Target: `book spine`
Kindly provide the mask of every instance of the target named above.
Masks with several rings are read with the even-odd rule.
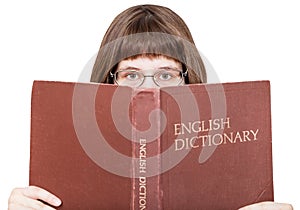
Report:
[[[159,90],[143,90],[135,93],[132,102],[132,135],[133,133],[132,142],[133,172],[132,187],[132,209],[136,210],[151,209],[157,210],[162,209],[161,201],[160,174],[161,169],[160,160],[161,145],[160,140],[160,114],[159,110],[160,106]]]

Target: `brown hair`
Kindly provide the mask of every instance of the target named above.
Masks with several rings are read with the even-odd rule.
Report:
[[[139,55],[147,54],[152,55],[163,55],[175,59],[182,63],[184,67],[188,69],[188,83],[206,83],[206,73],[204,65],[200,55],[196,48],[191,34],[187,26],[181,17],[168,8],[156,5],[138,5],[129,8],[117,15],[104,35],[93,69],[91,77],[91,82],[99,82],[112,83],[109,79],[109,72],[114,70],[120,61],[129,58]]]

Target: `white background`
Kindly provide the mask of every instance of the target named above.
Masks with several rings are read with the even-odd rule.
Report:
[[[38,0],[14,0],[6,1],[0,0],[0,7],[0,92],[1,99],[0,108],[0,127],[1,131],[0,150],[1,171],[0,176],[0,208],[4,210],[7,206],[7,199],[13,187],[28,185],[28,178],[30,115],[30,105],[31,87],[33,80],[50,80],[77,81],[80,74],[87,62],[97,52],[103,35],[113,18],[120,12],[130,6],[142,3],[150,3],[165,5],[177,12],[188,24],[196,42],[197,47],[207,58],[213,66],[219,77],[221,82],[267,79],[271,81],[272,97],[273,149],[275,197],[276,201],[292,203],[296,209],[300,208],[300,197],[299,167],[300,153],[299,104],[300,38],[300,7],[297,0],[215,0],[197,1],[197,7],[194,1],[157,0],[153,1],[109,1],[105,4],[100,1],[83,0],[79,1],[63,0],[42,1]]]

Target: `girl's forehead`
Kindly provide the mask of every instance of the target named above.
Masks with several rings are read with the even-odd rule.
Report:
[[[176,66],[180,65],[180,61],[179,63],[177,60],[170,58],[166,56],[160,55],[142,55],[133,57],[120,61],[119,66],[128,65],[139,65],[143,66],[148,65],[172,65]]]

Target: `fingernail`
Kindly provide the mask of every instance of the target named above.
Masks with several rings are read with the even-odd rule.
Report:
[[[62,202],[61,201],[61,200],[57,198],[53,198],[52,200],[54,205],[56,206],[60,206]]]

